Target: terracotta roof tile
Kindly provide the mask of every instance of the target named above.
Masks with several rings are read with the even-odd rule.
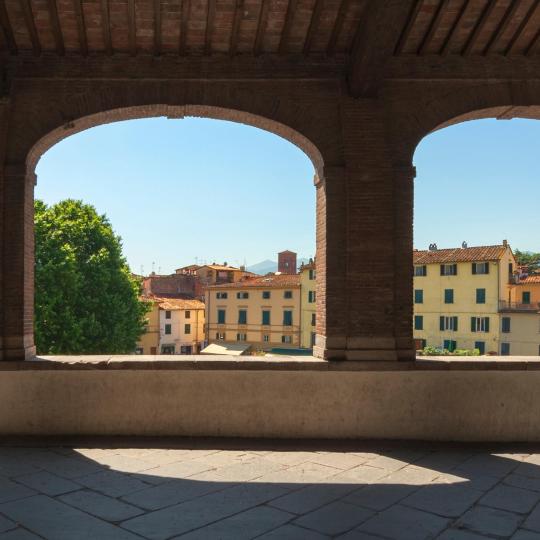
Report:
[[[530,275],[525,278],[520,280],[518,284],[518,285],[539,284],[540,284],[540,275]]]
[[[413,253],[413,260],[414,264],[449,263],[494,261],[499,260],[504,254],[507,248],[505,245],[497,245],[493,246],[484,246],[461,248],[439,249],[434,251],[428,250],[415,250]]]
[[[218,285],[213,285],[206,287],[209,289],[236,288],[273,288],[296,287],[300,287],[300,276],[297,274],[269,274],[269,275],[251,278],[249,277],[237,282]]]

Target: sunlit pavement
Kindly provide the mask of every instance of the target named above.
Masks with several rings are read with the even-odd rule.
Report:
[[[13,540],[50,539],[235,539],[313,539],[332,538],[355,539],[413,539],[478,540],[484,538],[510,538],[516,540],[540,540],[540,456],[527,447],[499,448],[494,452],[479,447],[381,444],[264,442],[211,442],[143,448],[0,447],[0,538]]]

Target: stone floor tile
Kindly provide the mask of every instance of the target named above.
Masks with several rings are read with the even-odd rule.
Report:
[[[328,483],[333,483],[333,475],[339,470],[335,468],[308,462],[300,464],[266,474],[255,480],[255,482],[262,483],[273,483],[294,484],[306,483],[315,483],[323,481],[328,481]]]
[[[380,482],[387,484],[420,486],[429,484],[438,477],[440,473],[431,469],[415,466],[417,465],[407,465],[407,466],[389,474],[381,479]]]
[[[386,509],[400,501],[415,491],[419,489],[418,486],[410,485],[393,485],[374,483],[356,490],[344,498],[343,501],[373,510],[381,511]]]
[[[128,532],[48,497],[43,495],[37,495],[24,500],[24,505],[17,501],[6,503],[0,505],[0,512],[36,534],[50,540],[140,540],[139,538]]]
[[[540,478],[540,467],[538,464],[525,461],[518,465],[518,466],[513,472],[520,475],[532,478]]]
[[[513,534],[523,518],[517,514],[497,509],[481,506],[476,506],[461,517],[455,525],[459,528],[463,528],[483,534],[499,536],[509,536]]]
[[[486,453],[482,453],[473,456],[455,469],[455,474],[464,474],[466,477],[468,472],[476,476],[492,476],[500,478],[510,473],[520,465],[520,461]]]
[[[415,461],[415,465],[421,467],[432,469],[438,471],[439,474],[449,472],[463,463],[472,457],[472,453],[464,451],[435,451]]]
[[[0,515],[0,532],[4,532],[13,529],[17,526],[17,524],[6,518]]]
[[[103,464],[83,457],[67,456],[60,455],[53,452],[42,452],[35,454],[30,458],[33,465],[41,469],[66,479],[73,479],[107,469]]]
[[[388,475],[388,471],[376,467],[372,467],[368,465],[360,465],[360,466],[344,471],[338,473],[328,478],[328,482],[335,483],[346,483],[355,484],[359,486],[371,483],[379,480]]]
[[[392,457],[385,455],[381,455],[376,458],[369,461],[369,465],[372,467],[376,467],[385,470],[388,474],[392,472],[396,471],[408,465],[409,463],[403,460],[396,457]]]
[[[274,472],[286,469],[283,465],[260,458],[258,459],[221,466],[217,468],[216,473],[218,477],[226,481],[246,481],[253,480]]]
[[[11,481],[7,479],[0,478],[0,503],[7,502],[14,500],[25,498],[37,493],[33,490],[16,482]]]
[[[380,536],[371,535],[371,534],[363,532],[357,529],[354,529],[348,532],[341,535],[334,537],[335,539],[342,540],[381,540]]]
[[[264,456],[249,452],[243,451],[222,451],[217,453],[198,458],[195,460],[201,460],[215,467],[219,467],[252,461],[263,458]]]
[[[141,456],[140,459],[149,463],[153,466],[152,468],[159,466],[188,460],[187,456],[188,456],[189,451],[184,449],[175,449],[169,450],[163,449],[159,449],[149,455]]]
[[[511,486],[529,490],[534,491],[540,492],[540,477],[537,478],[533,477],[524,476],[520,474],[516,474],[512,473],[503,479],[503,483]]]
[[[449,520],[432,514],[399,505],[395,505],[370,519],[359,527],[359,531],[381,536],[388,539],[405,540],[426,540],[434,538],[449,524]]]
[[[0,475],[12,478],[21,475],[39,471],[40,470],[29,462],[24,460],[21,456],[16,456],[9,454],[0,454]]]
[[[153,468],[153,464],[151,462],[140,459],[119,454],[104,456],[99,460],[100,464],[104,464],[112,470],[119,472],[130,473],[138,473]]]
[[[345,497],[355,486],[348,484],[340,484],[336,485],[330,484],[316,484],[314,485],[309,485],[301,489],[285,495],[268,503],[272,506],[298,515],[306,513],[338,499]]]
[[[308,461],[313,457],[313,453],[309,452],[305,452],[285,451],[274,451],[264,457],[267,459],[284,465],[291,466],[298,465],[304,463]]]
[[[454,484],[443,485],[439,484],[425,486],[403,500],[400,504],[446,517],[458,517],[469,509],[484,493],[474,489],[466,485]]]
[[[532,531],[521,529],[519,529],[511,538],[510,540],[540,540],[540,533]]]
[[[249,540],[255,538],[284,524],[291,520],[294,516],[286,512],[265,506],[258,506],[212,524],[188,533],[177,538],[188,540],[206,540],[210,539],[229,540]]]
[[[488,540],[488,537],[479,534],[464,530],[458,529],[449,529],[444,531],[441,535],[437,537],[437,540]]]
[[[524,528],[538,532],[540,532],[540,503],[534,509],[528,516],[523,525]]]
[[[339,501],[337,501],[295,519],[294,524],[317,531],[321,533],[333,536],[343,533],[357,526],[374,515],[372,511],[350,504]]]
[[[80,478],[76,481],[84,486],[112,497],[119,497],[150,487],[151,484],[145,483],[129,475],[113,471],[103,471]]]
[[[144,513],[141,509],[121,501],[93,491],[87,490],[81,490],[58,497],[60,501],[95,516],[110,522],[119,522]]]
[[[245,483],[219,492],[206,495],[193,500],[182,503],[137,517],[122,523],[123,527],[135,533],[153,540],[163,540],[177,536],[254,507],[283,495],[286,491],[276,485],[270,485]]]
[[[323,535],[314,531],[288,524],[278,528],[257,538],[257,540],[320,540],[329,539],[330,537],[326,535]]]
[[[55,496],[77,490],[81,488],[81,486],[69,480],[57,476],[46,471],[39,472],[17,477],[17,482],[25,485],[30,488],[50,496]]]
[[[181,461],[152,468],[144,472],[144,481],[153,484],[159,484],[174,478],[180,479],[189,477],[215,468],[214,466],[202,461],[189,460],[187,461]],[[139,477],[143,478],[140,474]]]
[[[491,490],[480,500],[480,504],[492,507],[519,513],[526,513],[530,512],[540,499],[540,494],[536,492],[501,484],[496,486]]]
[[[18,528],[0,534],[0,540],[41,540],[40,537],[20,527],[16,527]]]
[[[333,453],[320,454],[314,453],[312,457],[309,461],[315,463],[332,467],[342,470],[347,470],[363,464],[368,461],[365,457],[358,456],[353,454],[345,453]]]
[[[455,470],[451,473],[444,473],[438,476],[433,482],[434,483],[443,485],[446,484],[463,484],[480,491],[488,491],[500,482],[501,482],[501,478],[469,472],[459,471]]]

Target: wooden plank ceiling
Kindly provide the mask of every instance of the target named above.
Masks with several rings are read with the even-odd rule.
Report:
[[[46,51],[60,54],[112,54],[193,55],[287,54],[322,55],[350,54],[375,4],[387,0],[0,0],[0,48],[12,54],[28,51],[38,55]],[[418,0],[414,2],[406,23],[392,38],[396,45],[392,55],[540,55],[540,0]],[[389,32],[394,32],[393,26],[388,24]],[[378,47],[376,38],[372,47]]]

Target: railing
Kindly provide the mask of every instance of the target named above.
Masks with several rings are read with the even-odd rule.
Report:
[[[499,311],[504,312],[508,311],[531,312],[536,312],[540,311],[540,302],[524,303],[517,302],[499,301]]]

